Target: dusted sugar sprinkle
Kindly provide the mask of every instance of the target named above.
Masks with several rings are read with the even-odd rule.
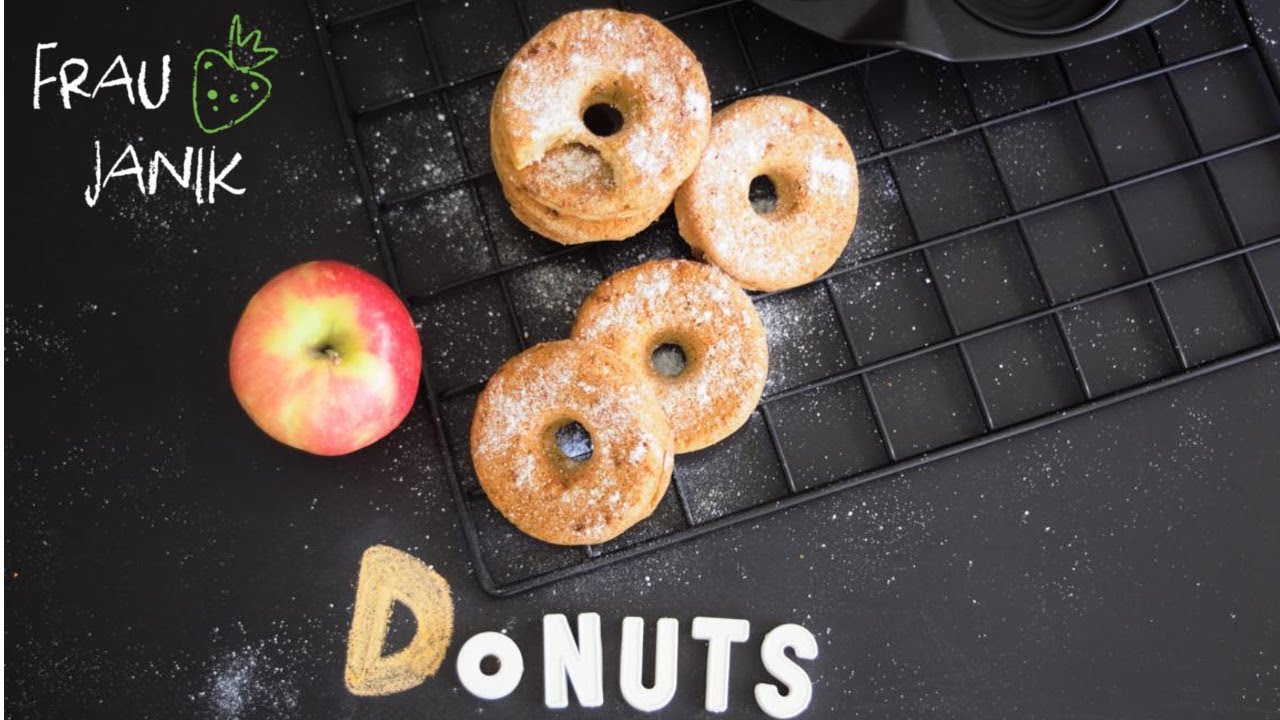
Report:
[[[727,276],[706,264],[682,260],[659,260],[625,270],[608,278],[584,302],[574,329],[574,338],[604,345],[618,353],[647,378],[673,425],[677,452],[689,452],[714,443],[739,428],[756,405],[767,375],[768,354],[763,325],[748,296]],[[675,345],[680,351],[659,351],[666,345]]]
[[[300,697],[295,678],[289,673],[287,663],[271,662],[260,648],[252,646],[230,652],[216,661],[207,678],[207,685],[199,695],[207,707],[210,716],[219,720],[239,720],[256,715],[284,718],[295,717]]]
[[[530,372],[516,380],[506,374],[496,374],[487,390],[489,415],[475,447],[477,458],[484,460],[496,459],[508,454],[510,447],[525,440],[529,430],[554,415],[568,415],[571,408],[577,410],[589,424],[592,433],[594,453],[611,460],[614,448],[624,446],[631,436],[645,402],[642,387],[636,382],[626,382],[625,377],[608,389],[597,377],[587,377],[568,359],[556,358],[553,362],[530,368]],[[656,450],[660,445],[653,433],[646,433],[639,431],[641,444]],[[572,401],[576,396],[585,401],[580,405]]]
[[[613,172],[598,150],[576,143],[569,143],[558,147],[548,152],[537,162],[530,167],[529,188],[536,193],[541,188],[576,188],[584,192],[607,192],[614,188]]]
[[[809,162],[810,172],[806,180],[810,192],[817,193],[830,193],[836,195],[846,195],[852,191],[855,180],[856,171],[853,165],[843,158],[828,156],[820,150],[816,150],[810,155]]]

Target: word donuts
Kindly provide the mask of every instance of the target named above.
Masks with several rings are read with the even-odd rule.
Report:
[[[761,96],[739,100],[715,115],[710,140],[701,163],[676,194],[675,209],[680,234],[696,252],[719,267],[749,290],[774,291],[798,286],[820,277],[840,257],[855,227],[860,189],[854,155],[842,131],[822,113],[801,101],[779,96]],[[774,188],[775,200],[765,203],[751,201],[751,183],[762,177]]]
[[[497,84],[490,112],[490,143],[495,169],[514,214],[533,230],[562,243],[626,239],[648,226],[671,202],[676,190],[698,164],[710,133],[711,117],[709,88],[701,66],[689,48],[658,21],[646,16],[611,10],[585,10],[564,15],[544,28],[516,53]]]
[[[684,260],[659,260],[626,269],[606,279],[582,302],[573,331],[574,338],[607,346],[635,368],[654,390],[671,423],[675,437],[675,453],[700,450],[729,436],[746,422],[761,396],[769,364],[764,326],[750,298],[726,274],[706,264]]]
[[[453,637],[454,608],[448,582],[433,569],[413,556],[388,546],[373,546],[361,558],[344,678],[348,691],[357,696],[384,696],[408,691],[438,674]],[[566,614],[543,615],[540,655],[543,701],[547,708],[562,709],[571,706],[573,695],[582,708],[600,708],[606,704],[605,657],[617,657],[617,687],[625,703],[637,711],[654,712],[668,707],[676,696],[681,675],[681,620],[667,616],[656,620],[655,643],[647,647],[644,617],[623,617],[616,635],[595,612],[578,613],[575,633]],[[687,637],[706,646],[702,687],[703,707],[707,712],[724,713],[730,708],[731,673],[767,673],[771,680],[755,684],[752,690],[758,708],[771,718],[795,718],[807,709],[813,698],[814,680],[799,662],[818,659],[817,638],[800,624],[782,623],[762,635],[756,664],[742,644],[752,640],[753,624],[745,619],[696,615],[692,620]],[[474,697],[487,701],[504,699],[517,690],[526,674],[526,657],[518,642],[505,631],[481,631],[468,638],[457,651],[455,663],[457,680]],[[392,649],[387,642],[393,608],[402,604],[413,616],[417,629],[407,645]],[[652,670],[644,671],[648,656]]]

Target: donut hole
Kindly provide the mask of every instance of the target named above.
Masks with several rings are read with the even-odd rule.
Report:
[[[650,363],[654,372],[663,377],[672,378],[679,376],[684,372],[688,364],[687,356],[683,347],[677,343],[666,342],[656,345],[651,353]]]
[[[554,434],[554,444],[564,460],[571,464],[578,464],[590,459],[593,453],[592,436],[582,424],[571,419],[557,428]]]
[[[779,201],[776,185],[770,177],[762,174],[755,177],[749,182],[748,198],[753,209],[757,214],[765,215],[773,212],[777,208]]]
[[[495,675],[501,670],[502,664],[500,658],[495,655],[486,655],[480,661],[479,666],[480,672],[487,676],[491,676]]]
[[[598,137],[607,137],[615,134],[621,130],[624,124],[624,117],[618,109],[609,103],[600,102],[592,104],[584,110],[582,118],[583,123],[592,134]]]

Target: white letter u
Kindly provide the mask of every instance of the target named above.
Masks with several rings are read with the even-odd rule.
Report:
[[[655,646],[654,679],[652,687],[645,687],[642,678],[644,651],[644,620],[639,617],[627,617],[623,619],[619,679],[621,694],[628,704],[636,710],[651,712],[664,708],[674,697],[677,681],[679,622],[673,618],[662,618],[658,620]]]

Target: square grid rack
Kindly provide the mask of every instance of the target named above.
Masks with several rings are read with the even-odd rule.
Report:
[[[487,142],[487,108],[502,65],[535,29],[574,6],[530,0],[399,1],[371,8],[321,7],[311,0],[318,38],[381,257],[422,329],[426,395],[479,581],[492,595],[509,595],[660,548],[1280,350],[1280,91],[1274,18],[1260,20],[1246,2],[1198,0],[1147,28],[1083,49],[1028,60],[952,65],[901,51],[844,47],[799,30],[743,0],[662,5],[632,0],[623,8],[658,16],[700,56],[718,106],[761,91],[792,95],[821,108],[845,130],[859,159],[862,210],[846,255],[822,279],[797,289],[753,296],[768,328],[771,368],[764,399],[744,429],[711,449],[678,457],[672,487],[654,515],[608,544],[575,549],[542,544],[516,531],[488,504],[469,463],[468,432],[475,399],[485,380],[502,362],[535,342],[567,336],[578,303],[605,275],[651,257],[688,256],[670,213],[630,242],[563,247],[535,236],[512,217],[491,169]]]

